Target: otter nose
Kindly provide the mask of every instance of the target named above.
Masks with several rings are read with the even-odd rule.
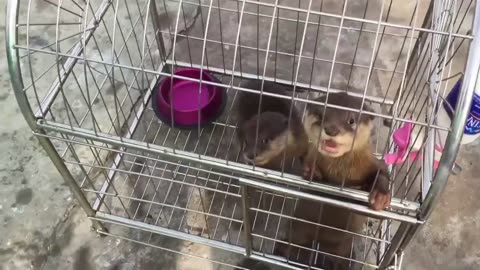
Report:
[[[335,136],[339,134],[340,132],[339,128],[334,125],[328,125],[330,126],[325,126],[324,129],[325,133],[329,136]]]

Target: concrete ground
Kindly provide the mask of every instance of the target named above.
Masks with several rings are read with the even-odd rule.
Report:
[[[159,249],[111,237],[98,237],[90,228],[90,223],[81,209],[75,202],[70,192],[27,126],[18,108],[9,81],[7,67],[4,60],[0,67],[0,108],[2,115],[0,130],[0,148],[3,153],[0,158],[0,236],[0,270],[29,269],[69,269],[78,270],[109,269],[232,269],[227,265],[212,264],[203,259],[207,257],[214,258],[227,264],[235,264],[240,257],[226,252],[164,237],[158,237],[153,240],[154,244],[161,244],[165,247],[195,253],[199,258],[176,255]],[[480,169],[475,164],[480,154],[480,141],[462,148],[457,161],[464,168],[460,176],[452,176],[438,206],[431,218],[413,241],[405,253],[403,269],[436,269],[440,270],[455,269],[480,269],[480,245],[478,240],[478,231],[480,227],[480,212],[477,201],[476,191],[480,189],[480,183],[477,179]],[[5,59],[5,48],[0,45],[0,59]],[[139,240],[142,236],[137,232],[131,232],[125,229],[124,233],[133,234]],[[2,30],[5,19],[1,11],[0,25]],[[293,32],[292,36],[284,37],[286,43],[292,40]],[[0,35],[0,40],[5,39],[3,30]],[[0,0],[0,6],[5,6],[5,0]],[[376,86],[383,85],[380,77]],[[326,78],[318,78],[318,84]],[[283,75],[290,73],[288,68]]]

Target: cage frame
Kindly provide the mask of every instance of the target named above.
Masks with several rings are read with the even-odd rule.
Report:
[[[19,0],[9,0],[7,4],[6,35],[7,58],[11,80],[17,102],[21,112],[35,135],[81,206],[98,232],[109,234],[103,223],[117,223],[181,239],[195,242],[245,255],[251,258],[277,264],[279,260],[268,258],[252,251],[248,244],[246,248],[231,246],[188,235],[126,219],[98,212],[103,202],[102,195],[97,199],[92,208],[62,158],[56,150],[46,132],[51,131],[96,141],[115,146],[121,149],[127,148],[161,156],[179,158],[184,160],[226,169],[231,169],[228,163],[223,165],[217,159],[208,157],[197,158],[196,154],[138,142],[129,137],[137,129],[138,121],[132,123],[121,137],[110,135],[100,136],[90,130],[71,127],[58,123],[44,121],[43,117],[59,93],[59,86],[66,80],[82,53],[81,43],[73,51],[75,56],[69,55],[66,65],[68,71],[53,85],[39,110],[35,112],[31,107],[27,97],[23,90],[25,86],[20,65],[20,48],[18,44],[18,28]],[[331,201],[330,203],[356,210],[362,213],[375,215],[380,218],[395,219],[402,222],[384,256],[380,268],[385,269],[394,263],[433,211],[441,193],[445,187],[459,149],[464,125],[468,115],[480,66],[480,11],[480,6],[476,5],[473,23],[472,36],[465,69],[464,80],[460,94],[456,113],[451,125],[451,130],[446,140],[444,151],[431,184],[421,205],[407,204],[396,200],[392,200],[392,207],[417,214],[412,217],[386,212],[374,212],[365,207],[353,204],[347,205],[338,201]],[[246,166],[235,164],[235,170],[246,177],[261,178],[270,182],[275,181],[292,184],[292,180],[284,178],[283,175],[266,174],[267,170],[259,169],[253,172]],[[326,185],[310,185],[304,182],[303,187],[319,191],[362,201],[368,201],[367,194],[341,191]],[[239,178],[242,191],[249,187],[265,188],[297,196],[309,196],[294,191],[244,178]],[[156,33],[156,43],[163,51],[161,55],[167,56],[163,39],[159,33],[160,29],[154,0],[148,2]],[[109,172],[109,179],[113,178],[123,157],[123,152],[118,152],[113,159],[113,164]],[[164,58],[156,76],[162,73],[168,75],[173,61]],[[108,6],[109,0],[104,0],[101,9],[97,10],[100,21]],[[135,119],[140,119],[145,109],[145,105],[135,114]],[[105,180],[101,192],[106,192],[111,184]],[[246,195],[242,195],[244,212],[247,208]],[[151,91],[147,91],[144,100],[150,99]],[[89,32],[83,40],[87,40],[94,32]],[[312,196],[314,200],[326,201],[320,197]],[[244,215],[244,222],[248,225],[248,215]],[[295,83],[295,87],[309,86]],[[246,240],[251,233],[246,230]],[[433,31],[424,26],[425,32]],[[264,81],[273,79],[263,77]],[[421,42],[419,37],[416,42]],[[150,89],[155,85],[150,85]]]

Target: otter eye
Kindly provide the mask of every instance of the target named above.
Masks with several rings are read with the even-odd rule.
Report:
[[[267,139],[262,139],[262,144],[268,144],[269,142],[269,140]]]
[[[355,124],[355,119],[354,118],[350,118],[348,121],[348,124],[353,125]]]

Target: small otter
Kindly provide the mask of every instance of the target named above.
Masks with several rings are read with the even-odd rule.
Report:
[[[260,99],[260,94],[241,91],[237,95],[236,109],[238,122],[237,134],[241,148],[243,157],[246,162],[269,169],[278,170],[284,169],[284,172],[301,175],[302,171],[301,166],[293,166],[293,159],[297,158],[301,160],[306,154],[308,149],[308,139],[299,115],[291,100],[265,95]],[[280,205],[273,202],[273,196],[249,191],[251,203],[256,207],[269,210],[268,206],[272,203],[274,208]],[[291,95],[291,89],[280,84],[264,81],[263,91],[269,93]],[[266,264],[246,258],[240,265],[249,269],[269,269]],[[265,213],[249,211],[251,223],[255,220],[259,225],[268,220]],[[247,80],[240,87],[255,90],[261,90],[262,82],[258,80]],[[289,111],[292,107],[291,117]],[[257,126],[258,128],[258,139],[257,136]],[[288,122],[290,116],[290,126]],[[259,229],[257,224],[257,228],[251,230]]]
[[[389,187],[389,174],[385,163],[375,158],[371,149],[370,137],[373,129],[373,116],[342,110],[336,108],[319,106],[309,104],[304,126],[312,146],[309,150],[304,165],[304,177],[308,179],[315,175],[315,180],[329,183],[335,185],[342,185],[370,192],[369,201],[370,207],[375,210],[383,210],[389,206],[391,198]],[[360,110],[363,100],[343,93],[333,93],[328,96],[328,104]],[[327,96],[321,96],[315,100],[324,103]],[[363,111],[372,111],[368,106],[363,105]]]
[[[382,210],[389,206],[391,198],[389,190],[389,175],[385,164],[375,158],[371,150],[370,138],[373,127],[373,116],[327,107],[324,112],[324,106],[312,105],[307,106],[307,115],[304,122],[305,129],[311,143],[310,148],[304,162],[304,178],[336,185],[363,190],[370,192],[369,205],[372,209]],[[277,247],[276,252],[281,255],[308,265],[313,265],[327,269],[352,269],[356,263],[350,264],[349,260],[339,258],[354,258],[353,245],[354,233],[361,233],[363,226],[367,222],[367,217],[342,208],[301,199],[297,203],[294,213],[295,217],[312,222],[316,222],[326,226],[317,226],[313,224],[296,220],[292,221],[291,243],[308,248],[317,245],[319,251],[335,255],[323,257],[319,260],[314,261],[313,253],[303,249],[293,248],[282,244]],[[327,104],[346,107],[359,110],[363,104],[361,100],[343,93],[335,93],[328,96]],[[315,100],[324,103],[327,96],[322,96]],[[369,107],[363,105],[363,111],[372,111]]]
[[[302,157],[306,154],[308,146],[308,140],[300,118],[296,110],[295,106],[293,106],[289,125],[289,119],[291,104],[290,100],[264,95],[261,100],[261,107],[260,104],[260,94],[241,91],[238,95],[237,105],[238,123],[237,135],[240,142],[243,154],[243,158],[249,163],[270,169],[281,170],[284,153],[286,151],[285,161],[288,162],[294,158],[298,158]],[[288,94],[286,87],[276,83],[264,81],[263,91],[278,94]],[[261,80],[250,80],[241,85],[244,88],[256,90],[261,90]],[[258,138],[256,138],[257,134],[257,124],[258,126]],[[260,105],[260,113],[258,110]]]

